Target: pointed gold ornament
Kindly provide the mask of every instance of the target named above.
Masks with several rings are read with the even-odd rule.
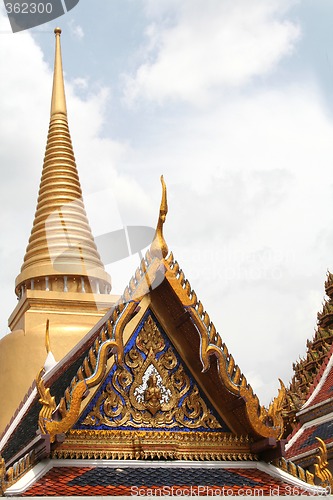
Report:
[[[167,213],[168,213],[167,195],[166,185],[162,174],[160,178],[162,186],[162,196],[158,221],[153,241],[150,248],[150,254],[153,256],[161,259],[166,257],[168,253],[168,247],[164,238],[163,233],[163,226],[165,222]]]
[[[45,421],[50,421],[52,418],[52,414],[56,408],[55,398],[51,394],[49,388],[46,388],[42,377],[44,373],[44,367],[42,367],[39,372],[36,378],[36,385],[38,393],[40,397],[39,401],[42,406],[39,416],[38,422],[40,431],[44,434],[48,432],[47,431],[45,425]]]
[[[325,442],[321,438],[315,437],[319,444],[318,449],[318,455],[316,455],[314,465],[315,475],[321,482],[321,486],[328,488],[332,491],[333,489],[333,478],[331,473],[328,467],[327,450]]]

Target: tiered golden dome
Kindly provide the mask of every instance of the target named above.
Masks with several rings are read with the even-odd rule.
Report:
[[[21,271],[16,280],[16,292],[19,297],[25,288],[62,291],[95,292],[108,293],[111,289],[111,278],[105,271],[95,244],[86,214],[68,126],[60,43],[61,28],[55,28],[56,46],[50,123],[37,207],[32,230]]]

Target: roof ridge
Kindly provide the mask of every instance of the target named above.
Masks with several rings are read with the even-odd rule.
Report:
[[[333,344],[332,344],[330,349],[325,358],[310,387],[306,402],[308,401],[314,392],[318,384],[328,365],[332,355],[333,355]]]

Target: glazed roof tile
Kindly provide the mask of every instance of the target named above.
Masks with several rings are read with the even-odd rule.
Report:
[[[291,459],[301,454],[314,450],[318,448],[318,443],[315,438],[318,437],[325,441],[326,445],[333,442],[333,420],[328,420],[330,421],[325,422],[305,428],[304,428],[303,432],[300,432],[295,441],[287,450],[286,454],[287,458]]]
[[[320,403],[321,403],[329,399],[333,398],[333,343],[331,348],[323,363],[321,368],[310,389],[309,394],[307,401],[303,407],[309,409]]]
[[[126,311],[127,306],[131,303],[136,304],[142,294],[147,293],[146,274],[151,271],[157,275],[160,264],[159,259],[152,260],[148,251],[139,268],[130,282],[118,304],[114,306],[72,351],[52,370],[50,375],[45,378],[45,386],[49,388],[51,393],[55,398],[57,405],[66,392],[70,393],[73,387],[83,378],[89,377],[90,373],[85,374],[85,365],[89,364],[91,351],[95,357],[105,339],[113,335],[113,330],[119,319]],[[235,363],[210,321],[209,317],[196,297],[188,282],[171,254],[164,263],[169,269],[170,279],[176,282],[173,286],[178,286],[180,295],[174,294],[176,298],[179,302],[179,311],[185,308],[188,312],[187,302],[192,304],[193,314],[197,316],[206,336],[209,343],[221,356],[224,360],[226,355],[229,360],[228,366],[220,365],[225,370],[226,380],[236,393],[232,395],[234,399],[239,397],[239,386],[244,390],[254,405],[259,408],[259,403],[238,367],[234,367]],[[21,416],[16,425],[7,438],[6,444],[3,440],[1,452],[6,464],[35,437],[38,426],[38,417],[40,406],[37,394],[27,413]],[[259,420],[257,424],[267,433],[265,425]],[[219,371],[212,360],[212,370]],[[169,286],[163,280],[166,294]],[[190,327],[194,320],[191,315]],[[249,421],[244,417],[244,425]],[[237,413],[237,421],[239,424],[239,413]],[[241,428],[241,432],[245,432],[242,426],[238,424]],[[202,370],[201,361],[197,361]],[[237,377],[236,383],[231,377]],[[207,369],[210,364],[206,359]],[[273,432],[270,427],[269,433]]]
[[[247,494],[271,495],[273,490],[280,495],[295,494],[296,489],[301,494],[301,488],[293,486],[281,479],[274,478],[268,474],[257,469],[240,468],[205,468],[197,467],[193,468],[159,467],[150,468],[140,467],[55,467],[48,472],[21,496],[95,496],[99,495],[106,496],[119,496],[135,494],[146,495],[154,495],[162,490],[166,494],[172,494],[185,495],[190,490],[192,494],[219,495],[217,494],[239,495],[246,490]]]
[[[318,437],[324,440],[326,444],[333,442],[333,418],[330,418],[329,413],[332,412],[333,388],[333,344],[329,351],[309,391],[307,400],[297,415],[301,420],[288,439],[289,443],[286,448],[286,454],[288,459],[295,460],[299,455],[308,454],[315,451],[318,447],[318,443],[315,438]]]

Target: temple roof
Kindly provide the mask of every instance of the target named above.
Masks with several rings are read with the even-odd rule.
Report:
[[[285,423],[285,438],[291,433],[298,421],[296,414],[300,411],[304,404],[308,405],[313,398],[309,399],[317,386],[324,370],[326,366],[328,357],[332,349],[333,341],[333,275],[328,271],[325,285],[325,289],[328,299],[324,300],[322,311],[317,314],[318,326],[312,339],[307,341],[307,351],[305,357],[298,360],[293,366],[294,374],[287,390],[285,400],[283,404],[284,408],[283,412]],[[322,399],[324,393],[322,391],[320,396]]]
[[[152,258],[149,250],[119,302],[73,350],[41,380],[37,380],[38,392],[35,387],[0,441],[1,453],[6,462],[8,486],[18,484],[43,457],[53,456],[52,468],[36,485],[40,494],[50,495],[58,491],[58,474],[62,475],[63,495],[80,491],[80,477],[89,470],[87,487],[95,485],[104,457],[121,459],[126,457],[134,459],[140,449],[138,457],[180,457],[228,460],[229,466],[221,467],[232,471],[233,479],[227,471],[222,485],[229,485],[229,478],[233,483],[234,492],[250,480],[253,487],[265,486],[265,493],[270,486],[284,488],[294,480],[287,471],[287,478],[277,480],[258,470],[260,457],[279,456],[277,440],[282,430],[282,423],[274,405],[267,411],[262,407],[222,340],[172,254],[165,258]],[[137,339],[152,317],[158,326],[148,324],[148,328],[153,327],[155,342],[166,335],[170,342],[161,352],[161,363],[175,367],[170,349],[175,349],[180,355],[178,363],[186,365],[188,384],[186,391],[195,391],[195,401],[202,399],[201,408],[210,408],[211,416],[204,410],[204,414],[217,423],[201,438],[204,428],[196,427],[189,442],[177,428],[158,428],[147,436],[142,425],[132,431],[118,425],[119,430],[103,430],[103,426],[87,424],[87,418],[115,373],[111,368],[130,367],[129,359],[138,359],[133,346],[141,346]],[[92,454],[98,461],[98,467],[89,468],[88,461]],[[67,456],[72,458],[61,472],[58,467]],[[54,396],[56,401],[47,417],[47,405]],[[79,457],[86,458],[79,469],[75,464]],[[128,491],[127,478],[122,485],[122,491]],[[303,471],[294,473],[303,479],[307,477]],[[208,481],[215,487],[221,487],[222,483],[215,484],[212,478]],[[253,461],[249,471],[246,457]],[[105,485],[105,495],[110,489],[110,485]],[[26,494],[36,495],[36,488]],[[238,464],[238,472],[234,471],[234,462]],[[132,436],[128,441],[127,434],[132,432]],[[133,447],[137,438],[140,444]],[[45,491],[46,484],[51,488]],[[49,397],[45,397],[49,388]]]
[[[308,397],[306,402],[302,408],[302,413],[306,409],[308,410],[315,407],[321,403],[333,401],[333,344],[324,360],[316,377],[309,391]]]
[[[105,271],[96,247],[87,218],[82,198],[82,193],[79,179],[68,125],[60,43],[60,28],[55,29],[56,42],[54,72],[50,124],[37,206],[32,230],[21,271],[16,280],[16,292],[19,296],[22,288],[38,288],[38,283],[43,282],[43,289],[53,289],[51,283],[55,278],[66,277],[89,278],[82,281],[82,288],[89,292],[90,280],[98,281],[98,290],[109,292],[111,288],[110,277]],[[69,286],[69,281],[63,287],[65,292]]]
[[[59,404],[70,406],[70,396],[80,385],[82,381],[92,380],[92,373],[107,369],[101,363],[102,350],[107,342],[112,351],[123,350],[123,332],[129,322],[136,316],[141,319],[145,311],[149,308],[157,318],[183,359],[191,373],[204,388],[205,394],[221,417],[234,432],[240,434],[251,434],[256,440],[267,437],[278,438],[282,430],[282,423],[272,405],[271,413],[260,406],[258,399],[223,342],[210,319],[171,253],[167,259],[152,258],[149,250],[120,300],[71,352],[46,375],[44,383]],[[26,434],[15,429],[13,435],[17,433],[22,440]],[[21,425],[30,413],[25,409]],[[35,402],[38,398],[37,393],[33,405],[41,406]]]
[[[332,410],[333,398],[333,344],[324,360],[318,373],[309,389],[307,400],[296,415],[298,423],[288,440],[286,447],[286,454],[288,458],[304,466],[306,466],[313,462],[315,454],[317,453],[318,445],[317,437],[321,438],[325,443],[328,450],[329,456],[333,456],[333,414]]]
[[[210,462],[202,463],[176,462],[178,463],[139,461],[135,463],[127,461],[102,461],[99,465],[86,461],[73,461],[67,460],[57,461],[51,460],[43,463],[33,469],[20,481],[6,491],[6,495],[35,496],[94,496],[153,495],[190,496],[199,495],[203,496],[212,495],[242,496],[247,495],[266,496],[312,494],[323,494],[324,490],[305,483],[274,466],[255,462],[239,462],[235,465],[228,462]]]
[[[124,332],[129,322],[135,323],[134,316],[141,320],[148,309],[152,312],[187,366],[189,371],[203,389],[207,398],[232,431],[238,434],[250,434],[256,440],[268,437],[278,438],[282,431],[282,418],[277,410],[278,402],[274,402],[269,411],[260,406],[258,399],[221,339],[209,317],[172,255],[165,259],[153,258],[149,251],[125,291],[117,307],[109,317],[74,378],[66,390],[66,394],[60,402],[66,414],[71,411],[71,397],[75,392],[82,393],[81,386],[95,387],[104,375],[106,368],[102,361],[108,347],[116,354],[115,362],[119,364],[123,358],[125,341]]]
[[[119,300],[96,326],[57,364],[48,371],[40,370],[33,385],[1,438],[0,445],[0,491],[7,496],[125,495],[133,493],[133,488],[143,488],[143,495],[162,488],[180,488],[183,494],[190,488],[210,487],[215,495],[227,488],[230,494],[257,494],[264,495],[316,493],[312,474],[284,459],[282,403],[286,393],[283,385],[268,409],[260,405],[258,398],[229,351],[172,253],[168,254],[163,228],[167,212],[166,186],[162,177],[162,198],[155,235],[152,244]],[[68,211],[60,206],[62,193],[75,192],[69,204],[80,194],[75,164],[68,131],[60,49],[60,31],[57,27],[55,66],[50,131],[35,222],[22,271],[16,284],[26,286],[38,276],[47,278],[72,269],[74,275],[91,277],[80,260],[85,254],[88,263],[93,264],[99,257],[90,240],[90,229],[86,228],[87,239],[79,246],[79,255],[68,242],[67,224],[81,233],[83,202]],[[53,210],[60,213],[61,224],[50,222],[50,230],[56,249],[62,252],[60,261],[51,265],[50,244],[44,226]],[[101,263],[93,277],[107,284],[107,276]],[[60,181],[64,174],[70,185],[68,192]],[[270,464],[275,459],[277,466]]]
[[[323,418],[317,419],[299,427],[291,438],[286,447],[286,454],[287,458],[299,464],[303,467],[306,467],[313,463],[313,460],[318,451],[318,442],[315,438],[319,437],[324,441],[329,452],[329,456],[333,456],[333,412]]]

